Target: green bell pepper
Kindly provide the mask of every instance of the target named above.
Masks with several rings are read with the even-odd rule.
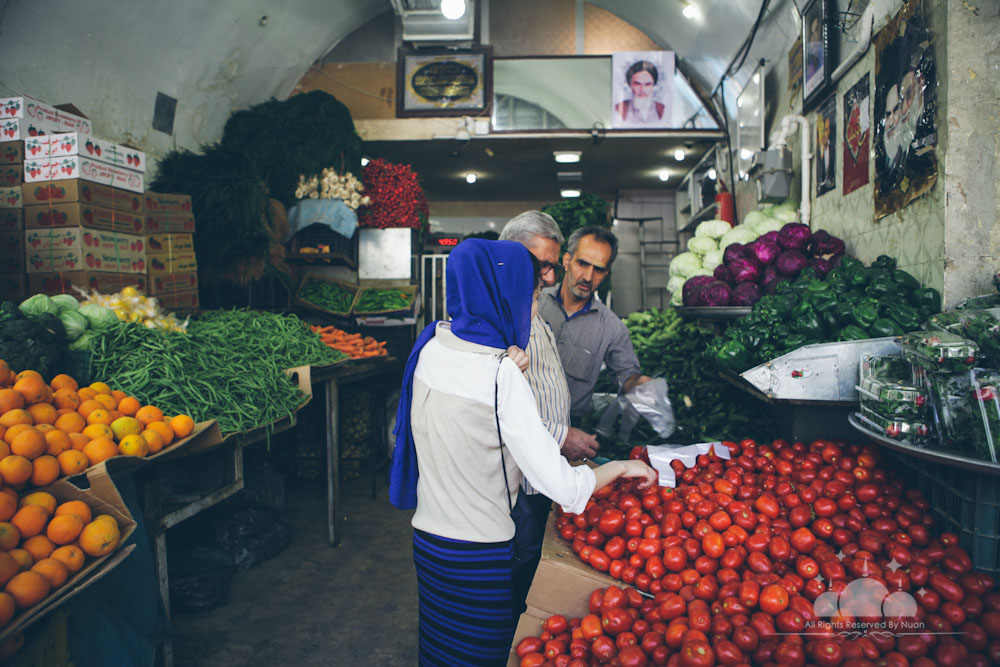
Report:
[[[877,302],[871,299],[864,299],[856,305],[852,310],[852,322],[863,329],[868,329],[879,317]]]
[[[848,285],[852,288],[862,288],[866,286],[869,281],[871,272],[862,266],[848,271],[846,275]]]
[[[886,255],[879,255],[871,266],[872,268],[881,269],[889,271],[894,271],[896,267],[896,261],[893,257]]]
[[[858,259],[846,255],[842,258],[840,268],[843,273],[849,273],[860,268],[864,268],[864,266]]]
[[[904,303],[897,303],[891,305],[887,310],[888,317],[896,322],[905,331],[912,331],[920,328],[924,319],[916,309]]]
[[[866,290],[869,295],[879,300],[886,299],[898,294],[898,286],[892,275],[886,272],[881,272],[872,276]]]
[[[867,332],[863,329],[854,325],[849,325],[840,330],[838,337],[838,340],[842,341],[861,340],[870,338]]]
[[[887,337],[900,336],[905,333],[897,323],[890,319],[886,318],[878,318],[868,330],[873,337]]]
[[[717,352],[715,358],[717,364],[722,367],[737,373],[741,372],[750,366],[750,354],[744,345],[738,341],[730,340],[725,343]]]
[[[911,302],[915,307],[928,314],[934,314],[940,312],[941,306],[941,295],[935,288],[921,288],[915,290],[911,298]]]
[[[833,332],[837,330],[840,325],[837,315],[836,308],[826,310],[821,310],[817,309],[818,314],[825,330],[829,332]]]
[[[894,271],[893,276],[894,281],[902,288],[908,290],[917,290],[921,288],[919,281],[906,271],[899,269]]]
[[[806,301],[811,304],[816,311],[821,313],[835,310],[838,302],[836,296],[830,291],[825,293],[813,293],[808,296]]]
[[[854,306],[854,302],[842,300],[837,302],[835,310],[836,317],[839,324],[844,325],[849,324],[852,319],[852,314]]]
[[[809,303],[803,303],[792,309],[792,325],[794,330],[802,334],[807,338],[812,339],[821,339],[825,334],[823,324],[814,308]]]
[[[790,351],[794,350],[808,343],[809,339],[806,335],[799,333],[793,333],[783,341],[784,350]]]

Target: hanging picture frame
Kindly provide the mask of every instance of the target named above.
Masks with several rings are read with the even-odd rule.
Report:
[[[487,114],[492,100],[492,68],[491,50],[488,46],[459,51],[423,49],[415,50],[399,49],[397,60],[397,117],[460,116],[475,116]]]
[[[829,0],[809,0],[802,12],[802,74],[803,112],[811,109],[824,96],[830,83],[833,61],[830,36],[832,23]]]

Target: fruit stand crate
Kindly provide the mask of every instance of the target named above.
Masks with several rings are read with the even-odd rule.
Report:
[[[418,299],[418,286],[412,284],[396,285],[385,283],[373,282],[362,286],[353,305],[353,312],[355,316],[366,315],[376,315],[388,318],[401,317],[413,313]],[[366,291],[389,290],[397,291],[409,297],[409,303],[406,308],[374,310],[359,310],[360,303]]]
[[[338,317],[345,318],[350,316],[356,303],[361,290],[358,285],[342,281],[327,277],[318,273],[307,273],[303,277],[300,285],[296,293],[296,300],[298,304],[306,308],[330,314]],[[317,282],[324,283],[338,287],[354,296],[346,311],[337,311],[329,309],[303,298],[302,294],[304,289],[311,282]]]
[[[294,263],[315,264],[343,264],[353,269],[358,269],[358,241],[359,235],[357,231],[349,238],[323,225],[313,224],[296,233],[289,243],[286,260]],[[315,249],[323,248],[326,252],[304,250],[308,248]]]
[[[882,453],[889,468],[897,471],[908,486],[920,489],[930,504],[936,523],[936,532],[947,531],[960,535],[961,546],[969,552],[975,568],[996,574],[1000,572],[1000,481],[996,473],[976,471],[944,465],[928,465],[927,461],[883,449]]]

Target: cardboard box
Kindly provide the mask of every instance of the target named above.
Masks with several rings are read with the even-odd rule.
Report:
[[[23,186],[15,187],[0,187],[0,206],[7,208],[22,208],[24,200],[22,190]]]
[[[146,220],[145,229],[147,233],[193,233],[195,229],[195,223],[190,196],[181,194],[159,193],[149,191],[145,193],[144,203]]]
[[[20,208],[0,208],[0,232],[5,231],[18,231],[24,229],[24,209]]]
[[[23,152],[25,159],[39,159],[80,155],[105,163],[145,173],[146,157],[143,151],[92,136],[88,137],[75,132],[67,133],[29,137],[25,139]]]
[[[13,187],[21,185],[23,177],[23,168],[19,165],[0,165],[0,187]]]
[[[115,293],[127,286],[134,286],[138,291],[146,292],[147,286],[147,278],[145,274],[132,274],[82,270],[78,271],[29,273],[27,276],[28,292],[32,294],[43,293],[51,295],[63,293],[77,295],[76,288],[89,292],[95,290],[100,293],[109,294]]]
[[[168,311],[185,311],[198,309],[200,306],[199,290],[191,290],[157,295],[157,301],[162,308]]]
[[[169,234],[147,234],[146,240],[147,258],[154,255],[173,256],[194,252],[193,234]]]
[[[117,210],[78,202],[70,203],[26,206],[23,210],[23,221],[25,229],[46,229],[56,227],[81,227],[130,233],[141,233],[143,226],[143,217],[121,209]],[[5,209],[0,209],[0,229],[4,228],[2,212]]]
[[[8,274],[15,273],[20,274],[25,272],[25,250],[23,232],[16,231],[0,232],[0,273]]]
[[[149,275],[147,295],[158,295],[162,294],[195,290],[198,286],[197,271],[182,273],[172,273]]]
[[[56,158],[26,159],[24,163],[24,182],[28,183],[74,179],[79,179],[112,186],[141,194],[144,188],[144,177],[142,173],[112,165],[79,155],[73,155]]]
[[[69,479],[61,479],[42,489],[55,497],[59,504],[76,499],[87,504],[95,517],[104,514],[110,515],[117,521],[121,536],[118,547],[108,555],[97,558],[88,557],[83,568],[71,577],[59,588],[53,591],[43,601],[28,609],[16,613],[0,634],[1,643],[34,620],[44,615],[105,575],[121,562],[136,546],[125,544],[136,529],[136,524],[110,477],[93,469],[79,476],[77,483]]]
[[[0,273],[0,300],[5,300],[20,301],[27,297],[28,293],[28,282],[26,276],[23,271],[19,273]]]
[[[14,97],[12,98],[0,98],[0,118],[19,118],[24,116],[24,97]]]
[[[0,143],[0,164],[19,164],[23,162],[24,156],[24,145],[22,141],[4,141]]]
[[[182,253],[176,256],[156,255],[147,258],[148,272],[151,277],[158,275],[165,274],[197,272],[197,262],[193,252],[187,253]]]
[[[15,140],[37,135],[58,132],[76,132],[89,137],[92,133],[92,126],[89,120],[81,115],[72,113],[29,97],[0,98],[0,107],[4,111],[0,116],[5,128],[10,124],[17,124],[16,136],[9,133],[5,134],[6,140]]]
[[[143,205],[142,198],[131,192],[117,188],[76,179],[25,184],[21,186],[25,205],[77,202],[81,202],[138,215],[143,215]]]
[[[31,229],[24,232],[27,268],[28,272],[72,271],[85,269],[126,273],[142,273],[146,272],[145,248],[144,237],[101,230],[94,230],[78,227],[65,227],[41,230]]]
[[[143,457],[118,455],[102,461],[88,469],[83,473],[70,477],[69,481],[74,482],[85,476],[91,479],[95,477],[106,477],[139,467],[151,462],[174,458],[212,448],[223,442],[217,420],[212,419],[196,423],[192,433],[180,440],[175,440],[156,454]]]

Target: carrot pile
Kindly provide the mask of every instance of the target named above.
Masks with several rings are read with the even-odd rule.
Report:
[[[378,341],[370,336],[362,337],[360,333],[351,334],[332,326],[321,327],[313,324],[310,329],[319,336],[322,342],[331,348],[343,352],[353,359],[387,356],[386,341]]]

